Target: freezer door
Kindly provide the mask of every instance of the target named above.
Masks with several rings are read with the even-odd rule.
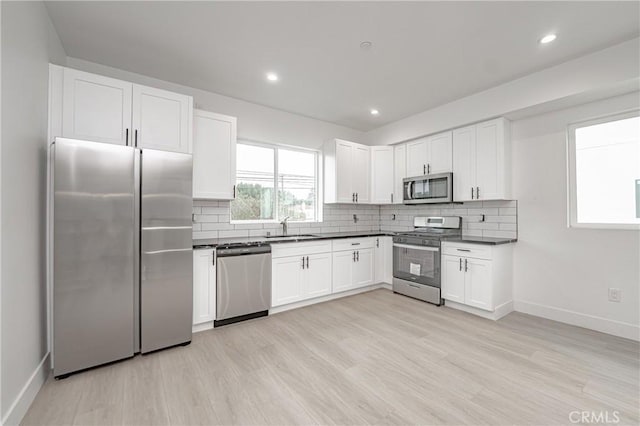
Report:
[[[53,148],[53,238],[53,329],[54,375],[58,376],[131,356],[134,352],[134,247],[135,222],[134,213],[134,149],[129,147],[57,138]]]
[[[140,318],[141,322],[141,352],[144,353],[190,341],[192,329],[192,280],[193,272],[192,237],[192,155],[144,149],[141,155],[141,266]]]

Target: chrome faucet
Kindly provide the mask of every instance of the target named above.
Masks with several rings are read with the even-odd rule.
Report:
[[[290,216],[288,216],[284,218],[280,223],[282,226],[282,234],[283,236],[287,236],[288,230],[288,224],[287,222],[289,218],[290,220]]]

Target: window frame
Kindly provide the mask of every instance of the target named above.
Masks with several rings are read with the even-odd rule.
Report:
[[[274,150],[274,175],[273,179],[275,196],[274,199],[274,210],[276,218],[272,219],[233,220],[230,208],[230,224],[238,225],[247,224],[277,224],[281,223],[282,219],[278,218],[279,213],[278,180],[279,171],[278,156],[279,149],[309,153],[313,153],[315,156],[314,167],[316,192],[315,203],[315,220],[299,221],[290,220],[289,223],[297,223],[301,224],[322,222],[322,210],[321,206],[322,198],[321,176],[322,164],[322,150],[308,148],[291,145],[271,143],[239,138],[236,145],[250,145]],[[237,181],[237,166],[236,169],[236,176],[233,178]]]
[[[601,223],[579,223],[577,220],[577,198],[576,165],[576,130],[580,128],[640,116],[640,109],[634,108],[635,109],[626,110],[611,114],[577,122],[570,123],[567,128],[567,139],[566,143],[567,157],[567,228],[588,229],[629,230],[640,230],[640,224],[623,224]]]

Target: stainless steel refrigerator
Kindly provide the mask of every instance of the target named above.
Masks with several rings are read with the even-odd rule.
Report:
[[[192,310],[192,160],[191,155],[93,142],[56,138],[50,152],[52,248],[53,304],[53,350],[54,376],[58,377],[81,370],[132,356],[138,352],[145,353],[191,341]]]

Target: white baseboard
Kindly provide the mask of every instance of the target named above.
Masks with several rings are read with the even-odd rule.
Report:
[[[445,300],[444,306],[455,309],[459,310],[479,316],[483,318],[488,319],[495,321],[501,318],[509,313],[513,311],[513,302],[507,302],[499,306],[493,311],[488,311],[463,304],[455,302],[449,300]]]
[[[204,323],[198,324],[192,326],[192,333],[195,333],[208,330],[214,328],[214,323],[213,321],[209,321]]]
[[[560,308],[523,301],[515,301],[514,306],[515,311],[524,313],[573,325],[605,333],[637,341],[640,341],[640,326],[633,324],[567,310]]]
[[[289,304],[272,308],[269,311],[269,315],[274,314],[311,305],[328,301],[365,292],[381,288],[391,289],[390,285],[382,283],[372,285],[356,289],[328,295]]]
[[[6,415],[2,420],[2,425],[19,425],[23,418],[42,386],[45,382],[49,375],[50,371],[48,359],[50,354],[48,352],[43,358],[22,389],[8,410]]]

